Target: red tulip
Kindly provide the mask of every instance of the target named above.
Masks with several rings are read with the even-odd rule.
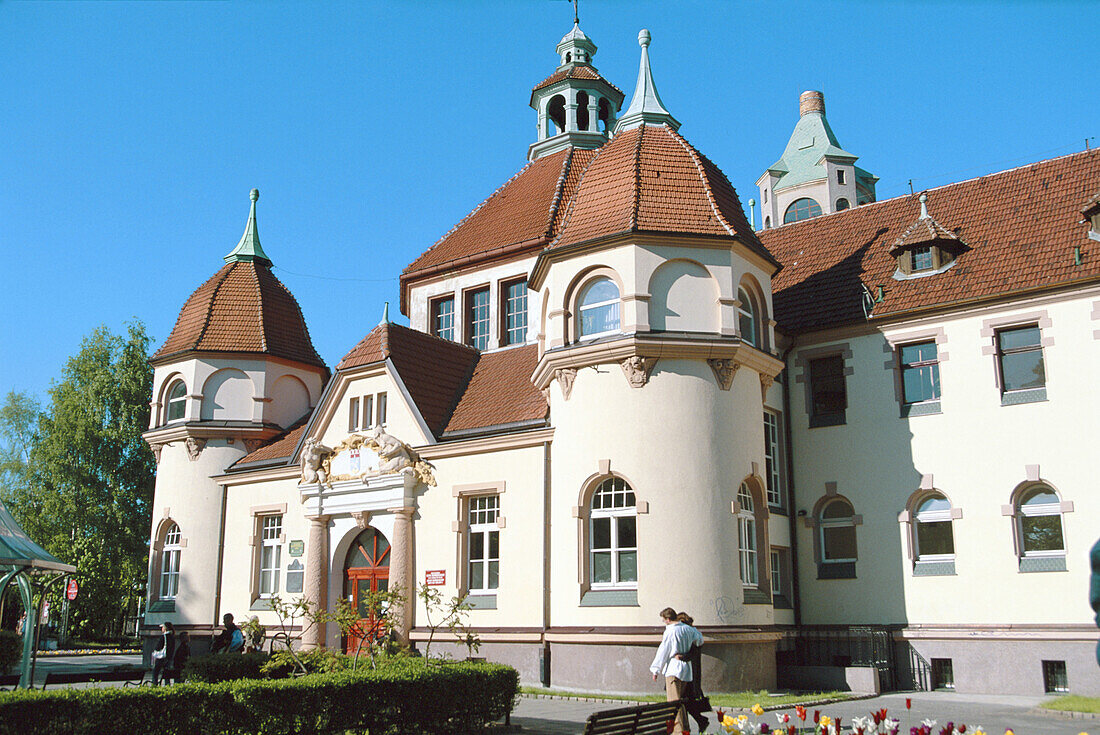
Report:
[[[819,723],[820,717],[820,713],[818,710],[814,710],[813,715],[813,721],[815,724]]]
[[[907,710],[911,709],[912,702],[911,698],[906,698],[905,701]]]

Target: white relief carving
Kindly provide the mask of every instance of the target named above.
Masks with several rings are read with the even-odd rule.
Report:
[[[555,370],[554,375],[558,382],[562,392],[564,400],[569,400],[574,382],[577,374],[577,370],[572,368],[562,368]]]
[[[159,465],[164,444],[152,444],[150,446],[155,458],[155,462]]]
[[[712,369],[715,375],[721,389],[726,391],[730,390],[736,373],[739,367],[738,363],[732,360],[726,359],[708,359],[708,363]]]
[[[620,363],[623,372],[632,388],[641,388],[647,383],[651,372],[657,361],[655,358],[646,358],[636,355],[627,358]]]
[[[300,484],[311,484],[315,483],[328,484],[328,460],[334,450],[323,445],[311,436],[304,444],[301,459],[301,479]]]
[[[200,456],[207,443],[208,440],[204,438],[189,437],[185,440],[185,444],[190,461],[196,461]]]
[[[371,511],[352,511],[350,514],[359,529],[364,530],[368,527],[371,516]]]

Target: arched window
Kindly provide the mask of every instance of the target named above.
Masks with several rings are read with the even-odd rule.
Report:
[[[617,331],[620,325],[619,310],[619,289],[610,278],[600,277],[587,284],[581,292],[578,301],[578,337],[592,337]]]
[[[601,132],[605,132],[610,128],[611,112],[610,104],[608,102],[606,98],[600,97],[598,105],[598,130]]]
[[[810,198],[801,198],[794,201],[787,209],[784,215],[784,223],[790,223],[820,216],[822,212],[820,205],[814,200]]]
[[[755,507],[751,492],[747,484],[742,482],[739,489],[737,498],[739,511],[737,516],[740,571],[743,586],[756,588],[759,584],[757,538]]]
[[[820,509],[817,517],[818,541],[819,578],[854,578],[857,558],[856,519],[852,505],[844,498],[835,498],[827,501]]]
[[[588,131],[590,122],[589,113],[589,95],[583,91],[577,92],[577,109],[576,114],[578,131]]]
[[[753,346],[760,346],[758,325],[755,305],[745,288],[741,287],[738,290],[738,321],[741,340]]]
[[[636,587],[638,578],[636,517],[637,513],[635,494],[629,484],[620,477],[610,477],[603,481],[593,493],[590,506],[589,550],[590,579],[592,588]]]
[[[550,101],[547,110],[548,124],[547,136],[552,137],[561,133],[565,132],[566,126],[565,99],[562,95],[555,95]]]
[[[841,211],[846,210],[850,208],[850,204],[847,199],[842,197],[837,200],[835,204],[835,211]]]
[[[1065,553],[1062,525],[1062,504],[1056,492],[1048,486],[1040,484],[1030,487],[1020,494],[1016,506],[1017,531],[1020,556],[1025,558],[1064,557]]]
[[[771,223],[770,216],[766,217],[765,218],[764,223],[764,227],[765,229],[769,229],[771,227]]]
[[[924,497],[917,506],[914,516],[914,551],[917,562],[935,562],[954,560],[954,552],[951,502],[940,493],[934,493]]]
[[[178,524],[172,523],[167,530],[161,551],[159,599],[173,599],[177,596],[179,584],[181,544],[181,532]]]
[[[186,401],[186,384],[181,380],[176,380],[170,387],[167,393],[166,422],[182,419],[185,417]]]

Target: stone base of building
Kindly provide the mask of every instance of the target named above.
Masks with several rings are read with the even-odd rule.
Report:
[[[649,669],[658,644],[583,643],[483,642],[475,657],[512,666],[519,672],[522,685],[595,693],[664,694],[664,680],[654,682]],[[702,660],[704,692],[756,691],[776,688],[775,642],[708,642],[703,649]],[[464,659],[469,655],[465,646],[433,642],[430,655],[446,654],[455,659]],[[419,640],[417,647],[422,653],[425,645]]]
[[[1038,695],[1066,692],[1087,696],[1100,696],[1100,675],[1097,668],[1097,640],[1100,634],[1095,628],[1022,628],[938,631],[940,630],[905,628],[897,634],[897,659],[899,687],[920,690],[953,688],[958,693]]]

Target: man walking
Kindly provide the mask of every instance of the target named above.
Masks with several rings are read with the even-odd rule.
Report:
[[[650,668],[654,681],[660,675],[664,675],[667,701],[679,700],[684,696],[686,683],[693,680],[692,666],[688,661],[677,658],[677,654],[687,655],[693,644],[702,646],[703,640],[698,630],[677,621],[677,612],[671,608],[665,608],[659,614],[665,626],[663,637]],[[688,728],[686,710],[681,706],[677,711],[674,724],[673,735],[680,735],[690,732]]]

